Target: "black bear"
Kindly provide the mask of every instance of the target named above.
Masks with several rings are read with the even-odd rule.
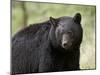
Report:
[[[83,30],[81,24],[81,15],[80,13],[76,13],[74,17],[65,16],[58,18],[56,18],[50,17],[50,20],[46,21],[46,22],[34,24],[27,27],[18,32],[12,39],[12,43],[11,60],[11,72],[13,75],[20,74],[34,73],[49,72],[65,71],[78,70],[80,69],[80,63],[79,65],[80,55],[80,45],[82,41],[83,34]]]

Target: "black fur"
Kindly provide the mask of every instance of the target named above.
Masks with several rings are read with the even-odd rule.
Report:
[[[12,39],[12,44],[11,66],[11,73],[15,75],[16,74],[34,73],[49,72],[64,71],[77,70],[81,69],[79,68],[80,50],[80,46],[82,39],[82,29],[80,24],[79,23],[77,18],[77,20],[74,19],[76,18],[68,17],[61,17],[56,19],[55,18],[56,22],[54,23],[54,22],[50,20],[42,23],[34,24],[30,26],[23,29],[16,34]],[[70,26],[65,29],[66,30],[70,30],[70,27],[75,29],[73,30],[77,32],[74,33],[75,37],[74,44],[67,50],[61,47],[60,43],[56,41],[61,38],[60,37],[60,35],[58,35],[59,37],[56,38],[55,32],[59,24],[64,24],[61,22],[67,22]],[[52,22],[57,25],[56,26],[52,25]],[[50,19],[54,20],[52,18]],[[75,20],[75,23],[74,21]],[[75,25],[72,25],[73,24]]]

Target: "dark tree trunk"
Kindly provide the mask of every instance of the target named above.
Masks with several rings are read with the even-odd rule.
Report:
[[[26,7],[25,2],[22,2],[21,5],[23,13],[23,27],[26,27],[27,25],[27,19],[28,19]]]

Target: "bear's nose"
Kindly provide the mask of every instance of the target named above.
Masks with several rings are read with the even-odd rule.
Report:
[[[63,46],[66,47],[67,45],[67,43],[63,43]]]
[[[62,45],[63,48],[68,48],[73,44],[69,41],[65,41],[67,42],[63,42]]]
[[[65,40],[62,44],[62,45],[65,49],[68,45],[68,42],[66,41],[65,43]]]

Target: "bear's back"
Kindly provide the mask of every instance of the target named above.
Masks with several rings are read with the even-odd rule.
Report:
[[[18,38],[18,42],[21,38],[26,38],[29,39],[27,38],[31,39],[29,38],[35,39],[33,38],[41,35],[46,33],[42,33],[50,30],[50,25],[49,21],[46,21],[46,22],[34,24],[32,24],[29,26],[22,29],[16,34],[14,36],[12,39],[12,42],[16,41]]]

